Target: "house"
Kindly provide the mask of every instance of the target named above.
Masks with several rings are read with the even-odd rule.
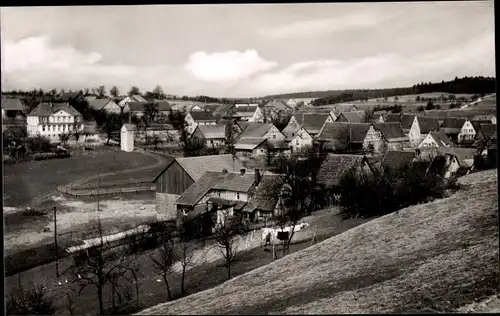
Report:
[[[183,220],[188,221],[199,216],[208,215],[208,225],[200,228],[208,228],[205,234],[209,236],[217,224],[224,223],[228,216],[232,216],[241,211],[247,203],[255,188],[256,181],[260,173],[248,174],[243,168],[240,173],[231,173],[226,170],[222,171],[208,171],[204,173],[202,177],[181,194],[175,203],[178,223]]]
[[[89,107],[95,110],[100,111],[104,111],[108,113],[121,113],[122,108],[116,103],[111,99],[109,98],[98,99],[96,98],[97,99],[88,100]]]
[[[383,114],[381,113],[371,113],[373,114],[368,114],[367,117],[370,123],[385,123],[385,118]]]
[[[409,139],[405,134],[402,128],[400,123],[396,122],[390,122],[386,123],[373,123],[374,129],[380,132],[383,137],[385,141],[385,144],[388,150],[401,150],[406,147],[409,147]]]
[[[206,147],[213,148],[224,146],[226,141],[227,131],[228,125],[220,124],[214,125],[197,125],[197,126],[192,134],[191,139],[196,139],[204,141]]]
[[[312,148],[313,146],[313,136],[309,133],[307,131],[304,127],[300,127],[291,140],[289,146],[291,148],[292,152],[299,152],[304,150],[308,148]]]
[[[175,158],[168,162],[166,166],[156,177],[153,181],[156,186],[156,208],[158,217],[164,220],[177,220],[177,212],[175,202],[187,189],[201,178],[206,171],[221,171],[225,169],[230,172],[237,172],[245,168],[241,163],[230,154],[214,155],[194,157]]]
[[[148,104],[152,104],[158,112],[157,111],[157,115],[160,117],[166,118],[170,114],[171,108],[170,104],[166,101],[154,101],[152,102],[132,102],[128,104],[129,109],[130,113],[140,118],[141,117],[146,113],[146,108]]]
[[[330,105],[326,105],[321,107],[327,108],[331,108],[334,112],[335,116],[334,119],[336,120],[341,113],[356,111],[360,111],[359,110],[354,104],[334,104]]]
[[[496,121],[496,116],[492,114],[488,114],[484,115],[477,115],[472,117],[471,120],[476,121],[490,121],[491,123],[496,125],[497,119]]]
[[[89,102],[93,100],[97,99],[98,96],[94,94],[86,94],[84,97],[87,102]],[[113,99],[111,100],[115,101],[116,104],[116,100]]]
[[[219,104],[196,104],[198,105],[194,105],[191,109],[191,111],[206,111],[214,113],[213,112],[221,105]]]
[[[467,119],[464,118],[450,117],[446,117],[440,127],[449,138],[456,142],[458,139],[458,134],[460,134],[462,127]]]
[[[458,135],[458,143],[465,144],[473,144],[475,137],[476,139],[476,135],[480,129],[481,124],[492,124],[488,121],[472,121],[467,119],[462,127],[460,132]]]
[[[494,138],[496,131],[496,124],[490,124],[484,123],[479,125],[479,129],[475,137],[476,140],[487,140],[485,141],[491,140]]]
[[[436,132],[429,132],[418,146],[418,148],[427,147],[449,147],[452,145],[452,141],[450,139],[445,133],[443,130]]]
[[[21,117],[24,119],[25,114],[27,109],[25,105],[23,104],[21,100],[14,98],[2,98],[1,101],[2,114],[2,118],[12,118]]]
[[[261,181],[256,183],[255,192],[243,209],[243,213],[247,213],[251,222],[256,222],[265,221],[271,219],[272,217],[280,215],[280,207],[279,203],[280,201],[279,197],[285,181],[284,175],[263,175]]]
[[[221,104],[212,112],[213,116],[218,120],[225,118],[233,117],[236,111],[236,106],[233,104]]]
[[[385,150],[385,145],[386,141],[379,130],[375,129],[373,125],[371,123],[362,144],[362,146],[363,150],[368,152],[371,154],[375,154],[380,153]]]
[[[399,113],[400,114],[387,114],[385,118],[385,122],[389,123],[392,122],[399,122],[405,134],[408,134],[410,131],[414,122],[416,115]]]
[[[83,130],[83,122],[82,115],[68,103],[48,103],[42,102],[27,115],[27,132],[29,136],[34,136],[39,135],[48,138],[51,142],[55,142],[59,141],[59,136],[62,134],[72,133]]]
[[[136,130],[135,126],[131,124],[124,124],[121,129],[121,136],[120,140],[121,148],[122,151],[131,152],[134,150],[134,134]]]
[[[436,118],[426,117],[422,116],[418,117],[416,115],[400,114],[392,114],[386,116],[386,122],[400,122],[404,132],[406,133],[409,139],[410,146],[417,147],[421,142],[424,137],[431,131],[439,131],[439,123]]]
[[[341,112],[337,117],[336,122],[344,122],[357,123],[361,123],[365,122],[366,114],[364,111],[353,111],[349,112]]]
[[[402,167],[409,165],[413,162],[416,156],[414,152],[409,151],[393,150],[388,150],[383,156],[381,160],[381,164],[384,169],[388,167],[394,169],[392,170],[397,170]]]
[[[256,138],[260,139],[265,138],[271,141],[285,141],[285,135],[281,132],[271,123],[249,123],[243,130],[239,137],[240,139],[245,138]]]
[[[269,150],[268,139],[264,138],[240,138],[234,145],[234,150],[237,157],[242,158],[248,158],[261,159],[267,157]]]
[[[445,157],[446,155],[450,156],[448,165],[441,161],[441,168],[443,172],[441,175],[445,176],[444,168],[448,166],[450,167],[449,171],[450,175],[455,175],[459,176],[464,175],[468,173],[473,169],[474,165],[474,157],[476,154],[476,150],[472,148],[448,147],[431,147],[427,148],[421,148],[418,154],[418,158],[421,160],[426,160],[432,163],[434,159],[438,156]],[[434,163],[433,172],[440,169],[435,167],[439,160]],[[456,163],[454,163],[452,157],[455,157],[456,161],[458,164],[458,168],[456,167]]]
[[[366,137],[368,132],[372,126],[372,124],[366,123],[356,123],[334,122],[329,123],[325,123],[322,129],[315,139],[320,145],[320,148],[327,151],[362,151],[364,146]]]
[[[262,106],[261,105],[263,115],[268,119],[275,118],[281,113],[286,112],[290,112],[294,110],[294,108],[287,105],[285,101],[281,100],[269,100],[271,101],[264,102]]]
[[[139,95],[131,95],[133,96],[128,96],[122,99],[118,104],[118,105],[124,109],[124,112],[128,112],[129,110],[129,104],[135,102],[149,102],[141,96]]]
[[[194,132],[195,129],[197,125],[215,125],[217,121],[217,120],[213,115],[212,113],[205,111],[192,111],[188,113],[187,114],[185,118],[186,123],[188,126],[188,132],[190,133]]]
[[[291,141],[294,137],[298,130],[302,127],[313,137],[317,135],[321,130],[321,129],[326,122],[333,122],[333,119],[329,113],[311,113],[299,112],[293,115],[292,115],[287,125],[282,132],[284,134],[287,141]]]
[[[264,122],[264,116],[261,110],[258,106],[254,105],[256,106],[237,106],[233,115],[233,117],[237,120],[252,122]]]
[[[371,168],[365,156],[361,155],[339,154],[333,154],[329,153],[321,165],[317,177],[317,183],[327,188],[335,190],[339,185],[344,174],[350,170],[355,170],[359,172],[371,172]]]

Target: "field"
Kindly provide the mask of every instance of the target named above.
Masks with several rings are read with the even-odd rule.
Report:
[[[208,289],[223,283],[226,279],[227,273],[220,255],[210,243],[203,248],[197,251],[196,264],[186,273],[188,293],[194,293]],[[304,249],[311,245],[310,239],[316,231],[318,242],[326,238],[343,232],[369,220],[360,218],[356,219],[343,220],[333,210],[322,210],[303,220],[311,223],[309,227],[300,234],[295,244],[291,245],[291,253]],[[157,280],[162,278],[152,268],[148,257],[150,252],[146,252],[139,255],[136,259],[141,267],[140,287],[141,291],[140,298],[140,306],[144,308],[164,302],[167,300],[165,285]],[[74,287],[70,285],[57,286],[58,281],[55,276],[55,264],[52,263],[37,267],[23,273],[6,278],[7,292],[17,287],[20,278],[22,284],[26,286],[29,282],[42,283],[48,288],[51,295],[63,298],[64,293]],[[232,267],[233,276],[237,276],[273,262],[272,253],[254,244],[246,249],[240,248],[237,259]],[[76,314],[91,314],[98,309],[95,289],[89,288],[82,292],[81,296],[76,298]],[[178,297],[180,293],[180,277],[179,273],[173,273],[170,280],[174,297]],[[66,300],[62,299],[57,301],[58,307],[57,314],[67,314],[64,304]],[[66,258],[60,261],[60,267],[61,271],[67,268],[70,258]],[[281,247],[277,246],[277,251],[281,251]],[[60,279],[64,281],[65,275]],[[279,258],[282,252],[278,252]],[[106,297],[106,307],[108,301]]]
[[[498,269],[498,216],[497,169],[467,175],[462,180],[463,188],[450,197],[429,203],[410,207],[374,220],[260,268],[235,278],[217,287],[142,311],[142,315],[165,314],[244,314],[278,313],[295,314],[318,313],[388,313],[451,312],[463,306],[495,294],[499,280]]]
[[[158,165],[164,165],[166,159],[150,154],[146,155],[138,152],[107,151],[109,152],[92,153],[85,155],[72,157],[65,159],[57,159],[41,161],[33,161],[4,166],[4,205],[11,207],[36,207],[50,193],[56,191],[58,185],[66,185],[78,180],[96,176],[99,171],[101,174],[110,173],[117,173],[128,170],[149,166],[158,168]]]

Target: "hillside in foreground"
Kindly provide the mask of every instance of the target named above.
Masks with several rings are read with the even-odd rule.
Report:
[[[245,314],[282,313],[292,314],[315,313],[356,313],[419,312],[429,311],[440,312],[451,312],[460,307],[494,294],[498,283],[498,214],[497,169],[467,175],[460,179],[463,188],[451,197],[407,208],[374,220],[260,268],[239,276],[219,286],[169,303],[161,304],[138,313],[144,315],[167,314]]]

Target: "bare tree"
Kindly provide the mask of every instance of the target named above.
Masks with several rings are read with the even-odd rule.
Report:
[[[119,96],[119,89],[115,86],[113,86],[110,91],[110,95],[116,98],[117,97]]]
[[[59,135],[59,138],[61,142],[63,145],[66,144],[70,137],[70,134],[66,133],[63,133]]]
[[[161,138],[155,133],[153,135],[153,139],[152,141],[154,146],[154,150],[157,151],[158,151],[158,146],[162,144],[163,142]]]
[[[105,96],[106,90],[104,85],[102,85],[96,88],[97,95],[101,98]]]
[[[7,298],[6,311],[8,315],[51,315],[55,314],[55,306],[52,298],[47,295],[45,287],[42,285],[31,284],[29,289],[25,289],[21,287],[18,289],[14,289]]]
[[[193,263],[194,252],[196,241],[190,239],[187,232],[187,225],[183,222],[179,228],[178,241],[175,245],[176,247],[176,256],[180,263],[182,268],[181,275],[181,296],[184,296],[186,293],[185,282],[185,278],[187,267]]]
[[[175,262],[174,242],[172,236],[168,233],[167,229],[164,229],[160,237],[160,247],[154,252],[150,254],[150,258],[152,265],[153,269],[158,273],[162,274],[163,279],[166,287],[169,301],[172,300],[172,296],[168,278],[172,271],[173,266]]]
[[[222,220],[217,223],[216,222],[214,234],[216,243],[222,254],[225,260],[225,264],[227,271],[228,275],[228,279],[231,279],[231,266],[236,257],[237,251],[236,242],[237,237],[241,236],[246,230],[244,226],[242,217],[240,215],[234,216],[231,214],[229,214],[229,209],[221,210],[222,216]]]
[[[195,156],[199,156],[203,151],[205,143],[201,140],[199,141],[195,138],[191,137],[188,131],[188,125],[186,121],[185,122],[186,112],[184,108],[182,111],[178,111],[170,110],[169,116],[169,120],[173,127],[178,131],[180,144],[184,152],[184,157]]]

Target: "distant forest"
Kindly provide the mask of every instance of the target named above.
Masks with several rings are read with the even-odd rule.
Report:
[[[265,96],[261,99],[279,99],[302,98],[319,98],[312,103],[316,105],[322,105],[359,100],[366,100],[374,98],[381,98],[393,96],[438,92],[443,92],[459,94],[476,94],[481,95],[495,92],[496,84],[495,78],[479,76],[481,77],[472,77],[456,78],[452,81],[442,81],[439,83],[418,83],[412,87],[381,89],[363,89],[341,90],[316,91]]]

